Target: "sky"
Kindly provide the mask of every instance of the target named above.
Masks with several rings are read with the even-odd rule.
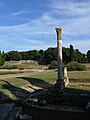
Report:
[[[21,51],[33,50],[34,49],[38,50],[42,49],[46,50],[49,47],[56,47],[57,45],[57,40],[55,28],[60,27],[58,28],[62,28],[62,37],[63,47],[69,47],[71,43],[75,49],[79,49],[82,53],[87,53],[88,50],[90,50],[90,0],[0,0],[0,50],[6,52],[14,50]]]

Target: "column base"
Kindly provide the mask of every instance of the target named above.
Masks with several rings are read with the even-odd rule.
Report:
[[[63,92],[65,88],[65,84],[63,80],[60,80],[60,82],[57,81],[55,84],[55,90],[59,92],[60,93],[62,93]]]

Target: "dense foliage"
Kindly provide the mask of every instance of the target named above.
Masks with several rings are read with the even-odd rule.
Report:
[[[90,50],[88,50],[87,53],[87,60],[90,64]]]
[[[3,51],[2,54],[0,50],[0,66],[4,65],[5,62],[4,57],[4,53]]]
[[[52,61],[49,66],[49,69],[57,69],[57,61]]]
[[[57,48],[47,48],[49,49],[45,50],[44,55],[44,59],[48,64],[52,62],[52,61],[56,61],[57,59]]]
[[[66,65],[68,70],[71,71],[81,71],[86,70],[86,67],[80,63],[73,61],[71,62],[70,62]]]
[[[17,61],[18,61],[22,59],[22,55],[17,51],[9,51],[11,52],[7,52],[5,55],[5,60],[8,61],[12,61],[10,60],[14,61],[12,60]]]
[[[62,68],[67,67],[68,71],[82,71],[86,70],[86,67],[81,63],[79,63],[75,61],[72,61],[66,64],[63,63],[62,66]],[[57,61],[52,61],[49,65],[49,69],[57,69]]]
[[[64,46],[62,51],[63,53],[63,61],[66,65],[68,62],[75,61],[76,61],[80,63],[84,63],[85,61],[85,54],[81,53],[78,49],[74,49],[72,45],[70,45],[70,48],[65,48]],[[46,62],[47,60],[47,63],[51,63],[51,61],[56,61],[57,59],[57,48],[49,48],[45,51],[44,58]]]
[[[5,61],[9,61],[13,60],[17,61],[20,60],[43,60],[46,64],[50,64],[52,61],[57,61],[57,48],[48,48],[48,49],[44,51],[45,50],[38,50],[40,51],[36,50],[24,51],[20,52],[16,51],[10,51],[6,53],[3,55],[5,59]],[[63,53],[63,62],[66,64],[72,61],[76,61],[80,63],[84,63],[85,61],[85,54],[81,53],[78,49],[74,49],[72,45],[70,45],[70,48],[65,48],[64,46],[62,51]]]
[[[45,51],[41,50],[40,51],[34,50],[29,50],[31,51],[20,52],[21,56],[22,56],[22,60],[38,60],[43,59],[43,52]]]

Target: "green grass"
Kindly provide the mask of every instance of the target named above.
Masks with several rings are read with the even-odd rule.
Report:
[[[23,77],[19,78],[21,77],[15,78],[10,78],[5,80],[9,82],[13,85],[18,86],[20,86],[25,85],[29,83],[29,79],[33,81],[33,79],[35,79],[33,83],[35,82],[35,85],[37,83],[38,85],[38,81],[40,84],[39,80],[47,82],[51,84],[54,84],[56,82],[57,78],[57,71],[53,70],[48,71],[50,70],[42,72],[40,72],[30,73],[30,75],[26,77]],[[72,71],[74,72],[71,71],[69,72],[68,73],[68,74],[70,82],[89,82],[90,84],[90,71]],[[0,80],[0,84],[1,86],[1,82]]]
[[[31,93],[31,91],[29,91],[26,89],[24,88],[29,88],[30,85],[31,87],[34,86],[44,88],[47,86],[51,86],[50,85],[55,83],[57,79],[57,71],[53,70],[46,70],[48,71],[31,73],[27,76],[23,77],[9,78],[4,80],[0,80],[0,93],[4,94],[7,98],[8,95],[8,98],[15,100],[23,98]],[[78,83],[76,82],[84,83],[82,82],[86,83],[90,83],[90,71],[71,71],[67,73],[69,74],[68,75],[71,83]],[[77,84],[72,84],[74,85],[69,85],[69,88],[73,88],[77,89],[90,91],[90,86],[88,86]],[[2,99],[0,100],[1,102],[2,100]]]
[[[3,80],[0,80],[0,87],[6,84],[7,86],[9,82],[10,85],[11,83],[10,87],[12,85],[16,87],[20,87],[31,84],[35,85],[40,84],[44,84],[45,82],[48,83],[52,83],[52,85],[55,81],[56,83],[56,74],[58,74],[54,71],[49,71],[47,72],[48,71],[39,73],[38,72],[36,73],[31,73],[29,76],[25,77],[21,77],[11,78]]]
[[[86,63],[83,65],[85,65],[88,71],[90,71],[90,63]]]
[[[68,72],[69,79],[72,81],[78,81],[76,82],[80,81],[78,82],[82,81],[85,82],[83,81],[87,82],[85,81],[90,82],[90,71],[70,71],[72,72]]]
[[[33,74],[30,76],[28,77],[34,78],[41,79],[47,82],[51,82],[52,83],[56,81],[57,77],[57,72],[55,70],[51,70],[49,71],[48,69],[48,71],[40,73],[34,74]]]

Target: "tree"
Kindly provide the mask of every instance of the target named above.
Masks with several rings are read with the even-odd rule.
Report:
[[[57,61],[52,61],[49,66],[49,69],[57,69]]]
[[[1,54],[1,50],[0,52],[0,66],[4,65],[5,61],[4,59],[3,52]]]
[[[5,62],[4,57],[3,59],[0,55],[0,66],[4,65]]]
[[[63,47],[62,52],[63,56],[62,56],[63,58],[63,62],[66,63],[70,62],[70,49],[68,48]]]
[[[22,59],[22,58],[21,54],[17,51],[11,51],[5,54],[5,60],[8,61],[13,60],[18,61]]]
[[[41,54],[41,58],[43,61],[44,57],[44,50],[39,50],[40,56]]]
[[[3,50],[1,55],[4,59],[5,55],[5,54]]]
[[[70,45],[70,62],[73,61],[74,61],[74,52],[73,45]]]
[[[38,50],[40,51],[36,50],[23,51],[21,52],[15,51],[11,51],[4,54],[3,52],[2,56],[6,58],[5,59],[6,61],[15,60],[22,60],[20,59],[25,60],[42,60],[45,62],[43,63],[49,64],[53,61],[57,61],[57,47],[53,48],[48,48],[48,49],[44,51],[45,50]],[[78,49],[74,49],[72,44],[71,46],[70,44],[70,48],[67,48],[63,47],[62,50],[63,56],[62,54],[63,60],[63,61],[65,64],[72,61],[76,61],[80,63],[84,63],[85,61],[85,54],[81,53]]]
[[[81,53],[78,49],[75,49],[73,55],[73,61],[77,61],[79,63],[84,63],[85,61],[85,54]]]
[[[28,56],[26,51],[21,51],[23,52],[19,52],[22,58],[22,60],[28,60]]]
[[[55,62],[57,59],[57,48],[49,48],[45,51],[44,56],[45,60],[48,64],[54,60]]]
[[[90,64],[90,50],[88,50],[87,53],[87,59]]]

